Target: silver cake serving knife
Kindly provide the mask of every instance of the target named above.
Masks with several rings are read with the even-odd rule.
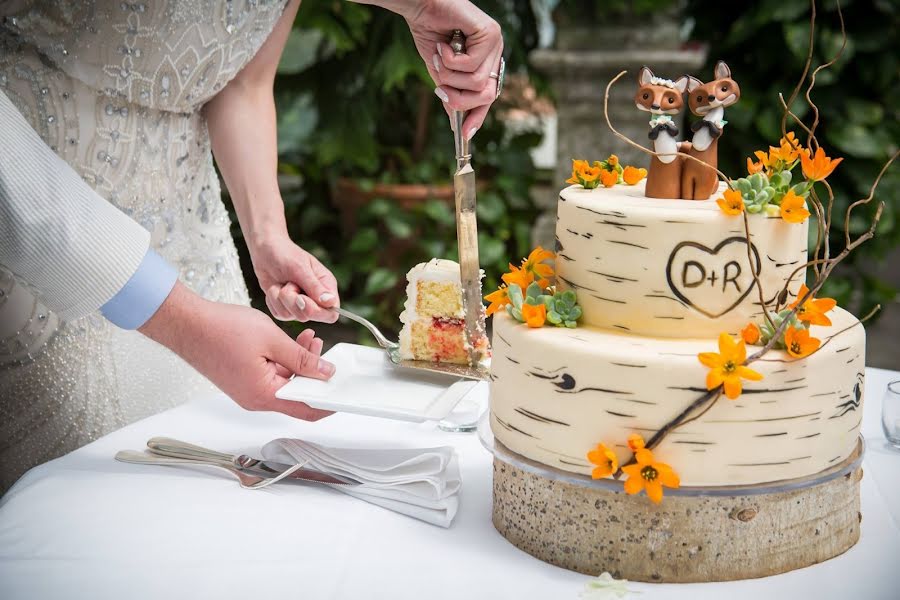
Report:
[[[471,155],[468,140],[462,131],[466,111],[452,111],[453,130],[457,168],[454,177],[454,187],[460,273],[465,317],[465,332],[470,365],[478,365],[481,358],[478,348],[486,336],[484,307],[482,303],[481,272],[478,251],[475,174],[471,164]],[[449,43],[455,54],[459,54],[465,51],[465,37],[460,30],[455,30]]]

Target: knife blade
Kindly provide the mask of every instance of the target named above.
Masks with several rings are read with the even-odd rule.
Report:
[[[482,302],[481,273],[478,251],[476,182],[474,170],[471,165],[471,155],[468,141],[462,130],[466,112],[453,110],[453,129],[457,167],[454,177],[454,188],[459,260],[467,347],[470,366],[476,366],[483,356],[479,350],[485,337],[485,315]],[[454,30],[450,44],[455,54],[459,54],[465,51],[465,38],[461,31]]]

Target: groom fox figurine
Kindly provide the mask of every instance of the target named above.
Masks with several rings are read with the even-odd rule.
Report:
[[[694,160],[685,159],[681,177],[681,198],[692,200],[704,200],[709,198],[718,188],[717,165],[717,154],[718,140],[727,121],[724,120],[724,110],[737,102],[740,97],[740,88],[732,78],[730,69],[724,61],[719,61],[714,68],[714,79],[706,84],[690,76],[687,88],[689,108],[693,114],[703,118],[690,127],[694,133],[691,143],[683,145],[683,150],[713,168],[705,166]]]

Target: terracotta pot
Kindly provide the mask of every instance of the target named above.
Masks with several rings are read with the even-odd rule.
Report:
[[[339,178],[336,182],[334,188],[334,198],[340,206],[350,206],[357,208],[370,202],[376,198],[384,198],[394,202],[404,209],[408,209],[429,199],[438,199],[451,204],[454,200],[454,192],[452,184],[431,185],[419,184],[387,184],[379,183],[366,190],[360,187],[354,180],[346,178]]]

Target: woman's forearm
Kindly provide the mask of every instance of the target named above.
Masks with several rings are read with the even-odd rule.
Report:
[[[266,41],[250,62],[205,107],[213,152],[232,199],[246,240],[251,251],[266,241],[286,234],[284,208],[277,181],[277,136],[273,86],[278,63],[300,4],[299,0],[291,0]]]
[[[250,85],[234,80],[208,104],[206,108],[213,151],[231,197],[246,240],[251,250],[273,235],[286,234],[284,208],[277,181],[277,140],[275,107],[271,87]]]
[[[349,0],[356,3],[378,6],[405,17],[409,17],[419,8],[423,5],[427,4],[428,0]]]

